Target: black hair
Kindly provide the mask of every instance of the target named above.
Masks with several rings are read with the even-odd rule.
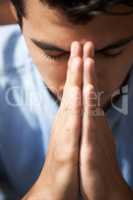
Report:
[[[81,23],[85,23],[91,18],[102,13],[113,15],[122,15],[127,14],[125,15],[132,14],[133,14],[133,0],[38,0],[40,1],[45,4],[46,4],[53,9],[57,8],[58,9],[63,12],[72,23],[77,23],[77,24]],[[22,15],[25,15],[25,5],[26,0],[11,0],[15,7],[16,8],[19,19],[21,19]],[[123,5],[127,6],[127,11],[125,12],[111,12],[112,9],[111,8],[116,5]]]

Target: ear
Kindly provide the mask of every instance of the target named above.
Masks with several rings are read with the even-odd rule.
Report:
[[[6,25],[16,23],[16,17],[13,15],[11,6],[11,2],[9,1],[2,1],[0,4],[0,25]]]
[[[17,12],[15,7],[14,7],[13,3],[10,3],[10,9],[15,21],[17,22],[18,20]]]

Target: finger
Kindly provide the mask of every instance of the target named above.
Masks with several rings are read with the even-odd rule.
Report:
[[[86,116],[91,115],[96,107],[97,101],[96,84],[95,66],[95,64],[94,60],[88,57],[88,58],[85,59],[84,64],[83,81],[83,96],[84,110]]]
[[[70,56],[71,58],[74,57],[82,57],[83,51],[80,43],[76,41],[72,43],[71,46],[71,52]]]
[[[94,131],[94,117],[96,113],[97,105],[97,101],[96,84],[95,66],[95,63],[93,59],[89,57],[88,57],[84,60],[84,64],[83,81],[83,127],[82,138],[81,145],[82,143],[82,149],[84,148],[83,146],[87,146],[85,145],[88,144],[89,141],[92,136],[90,133],[90,129],[93,129]]]
[[[94,46],[92,42],[86,42],[83,48],[84,67],[83,70],[83,133],[84,131],[83,139],[85,139],[86,141],[88,130],[89,122],[89,116],[93,115],[93,112],[95,112],[96,102],[97,98],[96,93],[96,84],[95,67],[95,63],[93,57],[94,59]]]
[[[94,58],[94,46],[92,42],[86,42],[83,49],[83,58],[85,59],[89,57],[92,58]]]
[[[85,126],[87,122],[88,124],[89,116],[91,116],[93,114],[95,114],[95,110],[97,105],[97,99],[96,86],[95,69],[95,63],[92,59],[88,58],[86,58],[84,64],[84,73],[83,78],[84,76],[83,87],[83,108],[84,114],[83,119],[85,123]]]
[[[70,114],[75,113],[75,115],[78,115],[80,111],[82,100],[81,101],[82,95],[81,91],[83,76],[83,62],[81,56],[82,48],[79,42],[73,42],[71,48],[71,52],[70,59],[68,63],[68,67],[67,78],[66,83],[64,87],[63,98],[62,97],[61,107],[65,108],[65,110],[69,110]]]
[[[81,87],[82,83],[83,75],[82,76],[83,70],[83,63],[81,55],[82,57],[82,48],[80,44],[81,43],[75,42],[73,42],[71,47],[71,51],[70,58],[68,62],[68,69],[67,76],[66,85],[71,86],[76,86]]]
[[[91,86],[92,88],[92,86],[96,87],[96,79],[95,68],[95,64],[94,59],[88,57],[84,60],[84,64],[83,77],[83,87],[85,88]]]
[[[64,132],[66,131],[67,133],[63,136],[61,137],[65,138],[65,141],[69,141],[69,150],[73,146],[77,147],[78,150],[79,144],[81,124],[81,116],[82,96],[82,91],[81,89],[83,77],[83,62],[81,56],[82,49],[80,44],[76,42],[72,43],[70,59],[68,63],[68,68],[66,84],[65,85],[62,99],[61,103],[60,112],[62,117],[61,118],[63,122],[64,120],[64,127],[63,125]],[[69,131],[69,135],[68,133]]]
[[[93,43],[88,41],[89,42],[86,42],[83,48],[83,52],[84,66],[84,79],[83,77],[84,83],[84,87],[85,87],[89,84],[96,86],[96,80],[94,66],[95,68],[94,57],[94,47]]]

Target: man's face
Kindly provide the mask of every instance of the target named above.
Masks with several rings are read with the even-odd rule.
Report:
[[[88,22],[88,24],[84,25],[75,25],[70,24],[60,11],[56,10],[52,10],[45,6],[37,0],[29,0],[26,4],[26,9],[27,13],[26,18],[23,18],[23,31],[27,44],[34,62],[37,66],[42,76],[44,81],[48,87],[52,92],[58,96],[62,94],[64,85],[66,78],[67,68],[67,64],[69,57],[70,50],[70,46],[73,41],[79,41],[82,45],[87,41],[92,41],[94,44],[96,53],[95,56],[96,66],[96,70],[98,85],[99,92],[104,92],[104,96],[109,97],[115,90],[119,88],[127,76],[133,62],[133,41],[120,43],[118,42],[133,37],[133,15],[127,16],[96,16],[93,20]]]

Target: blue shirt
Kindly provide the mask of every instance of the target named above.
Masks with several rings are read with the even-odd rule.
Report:
[[[10,26],[0,27],[0,102],[0,179],[4,179],[11,191],[12,199],[20,199],[28,190],[31,187],[38,177],[44,164],[48,146],[50,137],[51,129],[55,116],[58,110],[58,105],[47,90],[35,65],[33,64],[22,36],[19,27],[15,25]],[[133,99],[132,89],[130,86],[133,81],[132,71],[129,80],[129,107],[130,107],[128,115],[121,112],[117,109],[121,103],[121,99],[118,100],[117,108],[110,107],[107,113],[108,120],[116,140],[117,148],[117,156],[119,165],[124,178],[129,185],[133,188],[133,150],[132,146],[133,142],[133,124],[132,126],[133,113],[131,104]]]

